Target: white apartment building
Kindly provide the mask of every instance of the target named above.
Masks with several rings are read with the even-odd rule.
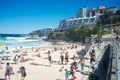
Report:
[[[67,28],[76,27],[80,27],[84,25],[90,25],[88,26],[96,25],[99,20],[100,20],[99,17],[104,14],[105,11],[109,11],[114,13],[118,10],[117,9],[116,7],[105,8],[104,6],[100,6],[96,9],[90,9],[86,7],[85,7],[78,9],[77,14],[76,12],[76,17],[70,17],[61,21],[60,20],[59,28]]]
[[[40,30],[41,34],[39,35],[43,36],[47,36],[52,30],[52,28],[45,28]]]

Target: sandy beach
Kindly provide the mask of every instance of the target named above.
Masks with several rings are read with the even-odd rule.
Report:
[[[73,59],[69,59],[69,61],[67,65],[65,65],[65,61],[63,66],[62,64],[61,66],[60,58],[61,52],[65,57],[65,53],[68,52],[69,54],[69,58],[72,58],[74,54],[75,55],[77,56],[77,51],[80,51],[82,47],[81,45],[75,44],[73,45],[77,45],[77,48],[72,48],[72,42],[71,44],[67,43],[63,43],[65,44],[58,44],[50,46],[42,47],[34,47],[32,51],[32,47],[30,48],[22,49],[22,51],[18,52],[16,52],[10,51],[10,54],[5,54],[5,53],[1,55],[1,57],[4,56],[10,56],[9,59],[11,60],[1,60],[1,63],[2,69],[0,69],[0,78],[3,79],[4,79],[5,74],[6,64],[8,62],[10,63],[10,67],[14,68],[13,69],[14,74],[11,75],[11,80],[20,80],[21,76],[20,72],[19,74],[18,72],[20,67],[23,66],[26,68],[27,76],[26,75],[26,80],[65,80],[65,69],[71,70],[70,69],[70,65],[73,61]],[[14,64],[14,60],[13,62],[14,57],[16,54],[19,55],[23,55],[24,57],[24,59],[28,59],[29,60],[21,63],[20,64],[20,60],[19,59],[18,64]],[[50,67],[49,65],[48,56],[48,51],[50,51],[50,55],[51,53],[53,63],[52,63]],[[61,67],[63,67],[64,66],[64,67],[61,72],[59,71]],[[37,54],[39,54],[39,52],[41,57],[38,57]],[[81,73],[77,73],[78,76]],[[56,52],[55,50],[56,47]]]
[[[8,62],[10,63],[10,67],[14,68],[13,69],[14,74],[11,75],[11,80],[21,80],[21,74],[19,73],[20,69],[18,69],[22,66],[24,66],[26,70],[27,75],[25,80],[66,80],[65,77],[65,70],[66,68],[69,72],[70,71],[70,67],[72,62],[74,62],[74,60],[70,58],[74,57],[73,56],[74,54],[77,58],[78,57],[77,52],[81,50],[83,46],[74,43],[64,43],[65,44],[58,44],[50,46],[42,47],[38,47],[22,49],[22,51],[15,53],[12,52],[14,51],[10,51],[10,54],[3,54],[0,56],[9,56],[10,60],[2,60],[1,63],[2,61],[1,67],[2,65],[2,69],[0,69],[0,79],[4,79],[5,74],[6,64]],[[78,80],[85,80],[89,77],[84,75],[88,74],[91,72],[90,63],[90,58],[89,54],[86,54],[85,57],[85,63],[86,67],[84,67],[84,72],[85,74],[82,73],[81,69],[81,65],[79,63],[78,67],[78,71],[75,72],[75,74]],[[63,66],[60,61],[61,61],[60,57],[61,53],[65,56],[66,52],[70,53],[69,54],[69,61],[67,65],[65,65],[65,60]],[[27,61],[20,63],[20,59],[18,62],[18,64],[14,64],[14,60],[13,62],[14,57],[17,53],[17,55],[21,55],[25,58],[23,59],[27,59]],[[95,56],[101,58],[101,53],[99,53],[103,50],[98,50],[96,46],[95,48],[97,55]],[[48,55],[48,53],[49,51],[52,58],[52,61],[51,66],[49,66]],[[70,74],[69,79],[73,78],[72,77]],[[40,57],[36,54],[39,54],[40,52]],[[102,45],[104,46],[104,42]],[[73,45],[73,44],[74,44],[74,48]],[[78,47],[75,47],[76,46]],[[78,60],[79,62],[79,59]]]

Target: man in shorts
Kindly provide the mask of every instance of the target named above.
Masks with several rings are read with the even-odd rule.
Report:
[[[9,79],[8,80],[10,80],[10,67],[8,62],[6,65],[5,77],[5,80],[7,80],[7,79],[7,75]]]

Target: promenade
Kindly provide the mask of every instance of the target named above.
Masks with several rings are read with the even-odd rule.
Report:
[[[81,76],[83,77],[79,80],[88,80],[88,78],[90,74],[91,71],[92,73],[92,70],[90,66],[90,61],[89,50],[85,56],[85,60],[86,58],[85,62],[86,68],[85,69],[85,73],[80,75]],[[104,46],[106,45],[104,45],[105,43],[104,41],[101,45],[101,49],[98,49],[98,44],[94,44],[94,42],[91,47],[94,46],[94,47],[96,54],[96,61],[98,64],[99,66],[99,63],[101,60],[104,54],[105,50]],[[87,67],[88,66],[90,67]]]

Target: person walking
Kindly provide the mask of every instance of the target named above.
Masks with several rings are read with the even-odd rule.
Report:
[[[10,80],[10,67],[8,62],[6,65],[5,77],[5,80],[7,80],[7,76],[8,76],[8,80]]]
[[[81,66],[81,70],[84,71],[84,68],[85,60],[83,56],[80,60],[80,62],[79,62]]]

